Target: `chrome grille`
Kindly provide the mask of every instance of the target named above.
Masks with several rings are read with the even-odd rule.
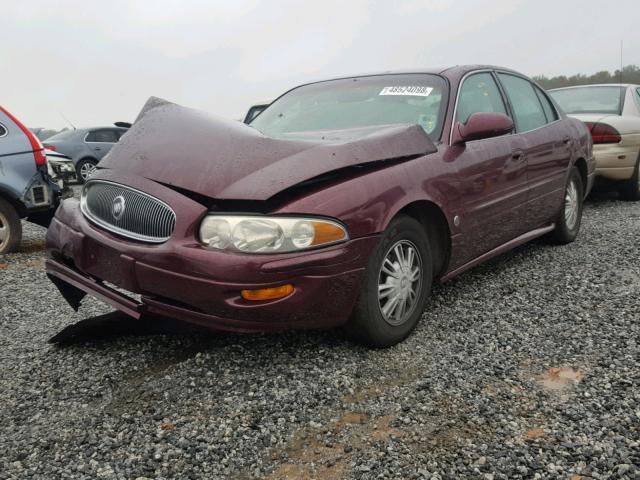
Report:
[[[82,193],[81,202],[81,209],[85,216],[95,223],[112,232],[130,238],[146,242],[159,243],[166,241],[171,235],[175,226],[175,213],[167,204],[149,195],[129,187],[107,181],[94,180],[86,183]]]

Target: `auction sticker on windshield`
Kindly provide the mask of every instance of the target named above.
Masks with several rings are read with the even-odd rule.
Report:
[[[417,96],[422,96],[424,97],[429,96],[433,89],[432,87],[418,86],[391,86],[387,87],[384,87],[378,95],[394,95]]]

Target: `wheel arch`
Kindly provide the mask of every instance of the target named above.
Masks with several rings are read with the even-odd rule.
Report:
[[[434,202],[430,200],[415,200],[398,209],[388,222],[399,215],[406,215],[415,219],[422,225],[429,240],[434,261],[434,278],[439,277],[446,269],[449,263],[451,251],[451,230],[445,214],[442,208]]]
[[[587,192],[588,178],[588,167],[587,163],[585,159],[580,156],[573,164],[579,171],[585,194],[585,196]]]
[[[25,205],[12,193],[4,187],[0,185],[0,197],[14,207],[20,218],[23,218],[27,216],[27,210]]]
[[[88,155],[83,155],[85,156],[80,157],[75,164],[76,166],[80,164],[82,162],[86,160],[92,161],[93,162],[97,164],[99,161],[98,159],[92,156]]]

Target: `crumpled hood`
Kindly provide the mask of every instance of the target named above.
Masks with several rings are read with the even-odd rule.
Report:
[[[287,188],[323,174],[351,166],[383,161],[410,158],[435,152],[437,148],[419,125],[396,125],[326,132],[306,132],[304,137],[284,140],[266,137],[253,128],[242,123],[211,116],[201,112],[152,97],[147,103],[131,128],[100,163],[101,168],[124,170],[154,181],[184,189],[216,199],[241,200],[265,200]]]

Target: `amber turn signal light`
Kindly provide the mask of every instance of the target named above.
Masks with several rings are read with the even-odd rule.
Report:
[[[294,286],[290,284],[286,284],[281,286],[277,287],[253,290],[242,290],[241,295],[243,299],[251,301],[257,301],[272,300],[286,297],[295,291]]]
[[[346,236],[344,230],[333,224],[327,223],[313,222],[314,232],[314,237],[311,246],[326,244],[344,240]]]

